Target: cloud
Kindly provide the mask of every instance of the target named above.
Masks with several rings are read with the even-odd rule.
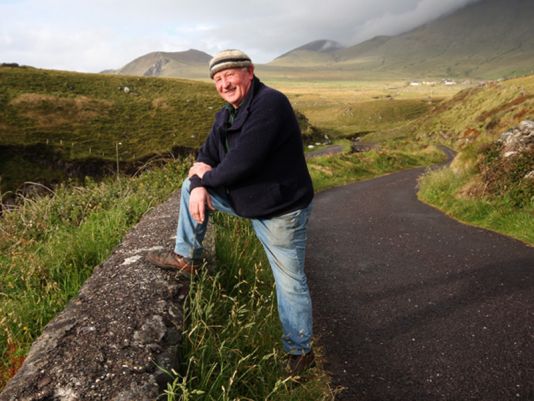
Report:
[[[0,62],[15,62],[46,68],[96,72],[109,68],[118,68],[135,58],[152,51],[180,51],[194,48],[212,54],[225,48],[242,48],[258,63],[267,62],[287,51],[316,39],[334,39],[346,45],[353,45],[377,35],[397,34],[465,5],[474,0],[375,0],[371,2],[364,0],[272,0],[268,2],[255,0],[239,3],[231,3],[212,0],[150,0],[111,1],[107,0],[0,0]]]
[[[388,12],[373,19],[369,19],[356,31],[352,37],[352,42],[357,43],[378,35],[395,35],[409,30],[439,17],[445,14],[477,0],[450,0],[447,2],[442,2],[431,0],[423,0],[418,2],[413,8],[404,10],[402,12],[395,14]]]

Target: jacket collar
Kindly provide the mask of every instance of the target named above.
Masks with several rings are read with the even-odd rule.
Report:
[[[241,128],[243,124],[246,120],[248,116],[251,103],[257,92],[262,84],[260,80],[255,76],[254,76],[251,87],[239,109],[239,111],[233,123],[229,129],[232,130],[237,130]],[[228,116],[226,113],[230,113],[228,109],[225,111],[225,121]]]

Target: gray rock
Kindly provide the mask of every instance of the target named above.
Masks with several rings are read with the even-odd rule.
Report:
[[[528,120],[524,120],[519,124],[519,128],[522,132],[526,132],[533,133],[534,131],[534,121]]]
[[[508,157],[525,151],[534,145],[534,121],[526,120],[520,123],[519,126],[501,134],[498,142],[503,145],[502,151],[503,157]]]

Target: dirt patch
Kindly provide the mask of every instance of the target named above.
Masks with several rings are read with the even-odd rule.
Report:
[[[513,100],[509,102],[502,104],[495,108],[485,112],[481,114],[477,117],[477,121],[483,122],[487,119],[495,116],[499,113],[505,112],[510,110],[514,107],[521,104],[534,97],[534,95],[523,95],[525,96],[520,96]]]
[[[37,125],[43,128],[57,127],[72,121],[73,117],[80,122],[87,122],[101,115],[102,111],[110,108],[113,103],[105,100],[99,100],[84,96],[78,96],[70,98],[34,93],[26,93],[18,96],[9,102],[10,105],[20,109],[22,115],[35,121]]]
[[[161,97],[157,98],[155,98],[152,102],[152,108],[156,110],[169,110],[170,108],[165,98]]]

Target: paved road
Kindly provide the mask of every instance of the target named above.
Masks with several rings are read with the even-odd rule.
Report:
[[[484,230],[466,226],[417,201],[415,193],[416,179],[423,170],[412,170],[328,191],[317,195],[310,225],[307,268],[314,304],[315,332],[326,356],[325,367],[332,375],[334,384],[347,388],[336,399],[347,401],[465,401],[472,400],[483,401],[534,400],[534,249],[514,240]]]

